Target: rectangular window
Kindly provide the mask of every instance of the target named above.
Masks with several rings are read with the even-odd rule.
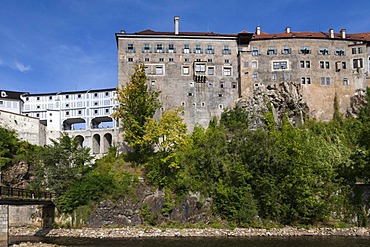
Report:
[[[174,44],[169,44],[168,48],[167,49],[167,53],[175,53],[176,51],[175,46],[174,48]]]
[[[164,58],[159,58],[159,62],[164,62]]]
[[[188,44],[185,44],[183,47],[183,53],[190,53],[190,49]]]
[[[258,62],[257,61],[253,61],[251,62],[251,66],[253,69],[257,69],[258,67]]]
[[[356,54],[357,53],[357,49],[356,48],[352,48],[352,54]]]
[[[342,69],[346,69],[346,62],[342,62]]]
[[[195,64],[195,74],[204,74],[206,70],[206,65],[204,64]]]
[[[326,85],[330,85],[330,77],[326,77]]]
[[[324,86],[325,84],[325,77],[321,77],[321,85]]]
[[[343,81],[343,85],[345,86],[349,86],[349,80],[346,78],[344,78]]]
[[[310,68],[310,61],[306,61],[306,68]]]
[[[288,68],[288,61],[273,61],[272,63],[273,67],[272,65],[272,70],[287,70]]]
[[[305,68],[305,61],[300,61],[300,68]]]
[[[259,76],[258,75],[257,73],[253,73],[252,76],[253,79],[255,79]]]
[[[145,53],[151,53],[151,51],[150,44],[144,44],[144,46],[142,52]]]
[[[306,83],[305,77],[302,77],[301,79],[301,83],[303,84],[307,84]]]
[[[345,54],[345,49],[343,48],[336,48],[335,53],[335,55],[340,56],[344,56]]]
[[[364,53],[363,52],[363,51],[362,47],[358,47],[358,54]]]
[[[226,76],[231,76],[231,68],[229,67],[224,67],[223,70],[223,75]]]
[[[358,59],[353,59],[353,68],[363,68],[363,62],[362,58]]]
[[[208,67],[208,75],[214,75],[214,67]]]
[[[326,47],[320,47],[319,51],[318,52],[319,55],[329,55],[330,53],[329,54],[329,49]]]
[[[147,57],[143,60],[145,60],[145,62],[149,62],[150,61],[149,57]]]
[[[196,54],[201,54],[202,52],[203,54],[202,49],[200,45],[196,45],[195,49],[194,50],[195,55]]]
[[[156,66],[156,75],[163,75],[163,66]]]
[[[272,79],[274,82],[276,79],[276,74],[272,74],[271,80]]]
[[[214,50],[212,45],[207,45],[206,55],[207,54],[214,54]]]
[[[310,54],[312,53],[310,48],[307,46],[301,46],[299,49],[299,54],[305,54],[303,55]]]
[[[282,54],[288,55],[286,54],[291,54],[291,48],[289,46],[285,45],[284,46],[282,50]]]
[[[189,67],[183,67],[183,75],[189,75]]]
[[[306,82],[308,85],[311,84],[311,80],[308,76],[306,79]]]
[[[135,53],[135,49],[133,44],[127,44],[126,52],[129,53]]]
[[[324,61],[320,61],[320,68],[323,69],[325,68],[324,63]]]
[[[156,47],[156,53],[163,53],[163,45],[161,44],[157,44]]]
[[[230,55],[231,53],[231,51],[228,45],[226,45],[223,47],[222,54]]]
[[[330,65],[329,61],[326,61],[325,63],[325,67],[326,69],[330,69]]]
[[[184,58],[184,62],[190,62],[190,58]]]
[[[244,66],[245,68],[249,67],[249,62],[245,61],[247,62],[244,62]]]
[[[174,58],[169,58],[169,62],[174,62]]]
[[[258,47],[253,47],[252,50],[252,56],[255,56],[260,55],[260,52]]]
[[[132,57],[128,57],[128,62],[133,62],[133,58]]]
[[[207,59],[208,64],[209,63],[212,63],[213,61],[213,59]]]
[[[267,55],[276,55],[277,53],[277,49],[273,46],[269,46],[269,47],[267,51]]]

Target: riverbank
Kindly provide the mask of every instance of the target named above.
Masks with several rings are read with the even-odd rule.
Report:
[[[270,236],[275,237],[318,236],[353,236],[370,237],[370,228],[317,228],[309,229],[289,227],[279,228],[265,229],[245,228],[225,229],[208,228],[202,229],[182,229],[146,227],[125,227],[121,228],[93,228],[71,229],[53,229],[45,233],[47,237],[66,237],[89,238],[143,238],[166,237],[257,237]],[[40,233],[40,229],[34,228],[10,228],[10,236],[33,236]]]

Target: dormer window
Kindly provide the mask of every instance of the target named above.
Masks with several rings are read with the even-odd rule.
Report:
[[[269,46],[269,47],[267,51],[267,55],[276,55],[277,53],[277,49],[273,46]]]
[[[305,54],[303,55],[310,54],[312,53],[310,48],[306,46],[301,46],[299,50],[299,54]]]
[[[329,50],[327,47],[320,47],[319,51],[318,52],[319,55],[330,55]]]

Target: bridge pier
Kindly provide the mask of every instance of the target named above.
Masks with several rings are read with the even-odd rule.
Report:
[[[55,205],[53,204],[51,205],[43,205],[42,210],[42,229],[45,230],[49,230],[53,228],[54,218],[55,209]]]
[[[0,247],[8,247],[9,239],[9,205],[0,205]]]

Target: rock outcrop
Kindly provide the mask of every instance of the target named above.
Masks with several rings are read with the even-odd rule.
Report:
[[[283,82],[269,85],[260,84],[253,89],[253,95],[251,99],[240,99],[237,105],[245,109],[249,113],[250,119],[250,128],[254,129],[264,125],[264,115],[268,112],[270,107],[273,113],[274,119],[276,124],[279,125],[285,114],[293,125],[298,125],[303,123],[305,116],[309,114],[309,109],[306,103],[304,102],[301,90],[301,84],[293,82]]]
[[[30,170],[30,165],[29,165],[22,161],[19,161],[21,162],[12,165],[5,169],[2,173],[2,182],[4,185],[19,188],[25,188],[29,185],[32,178]]]
[[[367,103],[366,99],[366,95],[364,91],[362,90],[358,90],[355,94],[355,95],[350,98],[350,106],[347,110],[346,116],[355,117],[357,117],[359,113],[361,108],[365,106]]]

